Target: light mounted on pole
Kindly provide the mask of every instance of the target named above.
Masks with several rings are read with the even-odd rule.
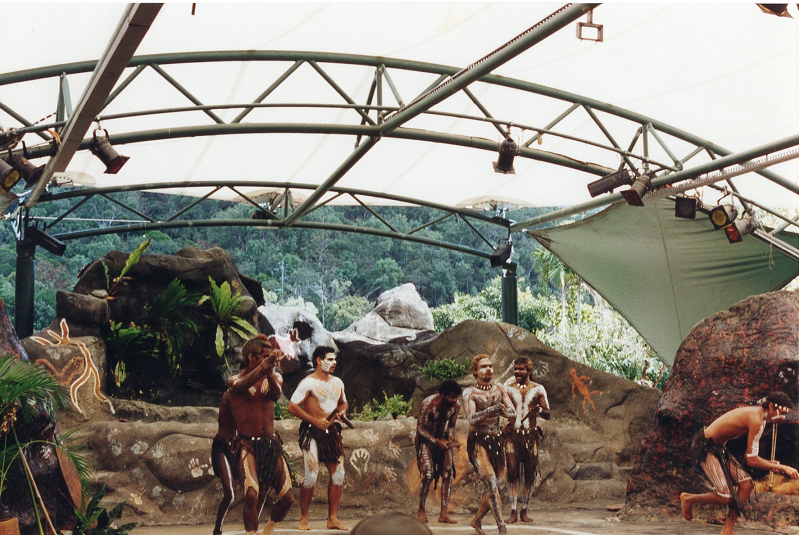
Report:
[[[519,146],[516,140],[512,137],[510,128],[508,128],[503,140],[498,143],[498,158],[497,162],[493,162],[493,167],[495,172],[503,174],[516,174],[513,165],[515,156],[519,153]]]
[[[129,159],[129,157],[121,155],[116,151],[110,143],[107,130],[98,128],[93,133],[93,140],[90,149],[92,153],[99,158],[106,167],[105,174],[117,174],[122,167]],[[104,135],[98,136],[98,132],[103,132]]]

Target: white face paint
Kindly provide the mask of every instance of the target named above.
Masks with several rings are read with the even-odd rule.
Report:
[[[335,367],[336,363],[336,355],[333,353],[327,353],[320,363],[320,366],[323,371],[330,374]]]

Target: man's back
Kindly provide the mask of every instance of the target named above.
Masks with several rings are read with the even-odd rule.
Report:
[[[762,422],[763,410],[758,406],[752,406],[748,407],[742,407],[734,409],[720,416],[706,428],[706,437],[713,439],[716,444],[721,445],[728,441],[742,436],[755,435],[761,427]]]

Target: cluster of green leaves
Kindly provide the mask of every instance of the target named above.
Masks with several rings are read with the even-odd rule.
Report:
[[[383,403],[373,398],[372,405],[368,404],[363,407],[361,413],[354,417],[355,419],[365,421],[376,420],[384,416],[391,414],[394,419],[400,416],[407,416],[411,413],[412,407],[411,402],[404,399],[402,395],[396,394],[389,398],[384,391],[384,399]]]
[[[99,503],[106,494],[106,486],[102,485],[91,498],[83,511],[79,510],[74,510],[78,520],[76,524],[72,529],[71,535],[126,535],[138,525],[137,521],[119,526],[115,526],[115,521],[120,519],[126,502],[120,502],[109,511]]]
[[[453,358],[444,358],[440,359],[427,361],[422,365],[414,365],[413,368],[419,371],[430,380],[459,379],[471,373],[471,368],[468,362],[460,363]]]
[[[224,281],[221,285],[217,285],[213,278],[209,277],[210,287],[210,294],[200,298],[198,306],[208,300],[211,305],[214,318],[217,324],[215,339],[215,348],[219,357],[223,357],[226,346],[224,339],[224,330],[229,329],[239,335],[242,339],[246,340],[252,335],[258,334],[257,330],[244,319],[235,314],[245,298],[239,292],[233,293],[228,282]],[[227,368],[230,368],[230,364],[226,362]]]
[[[160,339],[168,364],[175,376],[180,369],[181,360],[184,350],[184,334],[187,333],[191,336],[197,336],[197,325],[187,314],[188,310],[196,308],[203,296],[197,293],[188,293],[182,282],[174,278],[163,291],[155,296],[145,309],[142,320],[144,326],[160,334]]]

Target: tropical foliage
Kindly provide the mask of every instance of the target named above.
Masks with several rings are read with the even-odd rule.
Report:
[[[245,298],[239,292],[233,293],[229,283],[225,280],[219,287],[213,279],[209,276],[210,288],[210,294],[199,299],[198,306],[206,301],[210,302],[213,313],[213,318],[217,323],[215,339],[215,346],[218,356],[223,357],[226,347],[224,336],[224,330],[229,329],[245,340],[258,333],[256,329],[244,319],[235,314]],[[230,364],[226,363],[230,369]]]
[[[440,359],[426,361],[423,365],[414,365],[413,367],[424,375],[430,380],[458,379],[471,373],[471,368],[469,362],[459,362],[453,358],[444,358]]]
[[[410,414],[412,409],[411,402],[404,399],[402,395],[396,394],[389,398],[384,391],[384,402],[373,399],[371,404],[366,404],[362,409],[361,413],[356,416],[356,419],[366,421],[376,420],[390,414],[394,418],[401,416],[406,416]]]
[[[106,494],[106,486],[102,485],[91,498],[84,511],[78,510],[75,511],[78,521],[71,531],[71,535],[126,535],[139,524],[137,522],[129,523],[117,527],[115,521],[120,519],[126,502],[120,502],[109,511],[99,503]]]

